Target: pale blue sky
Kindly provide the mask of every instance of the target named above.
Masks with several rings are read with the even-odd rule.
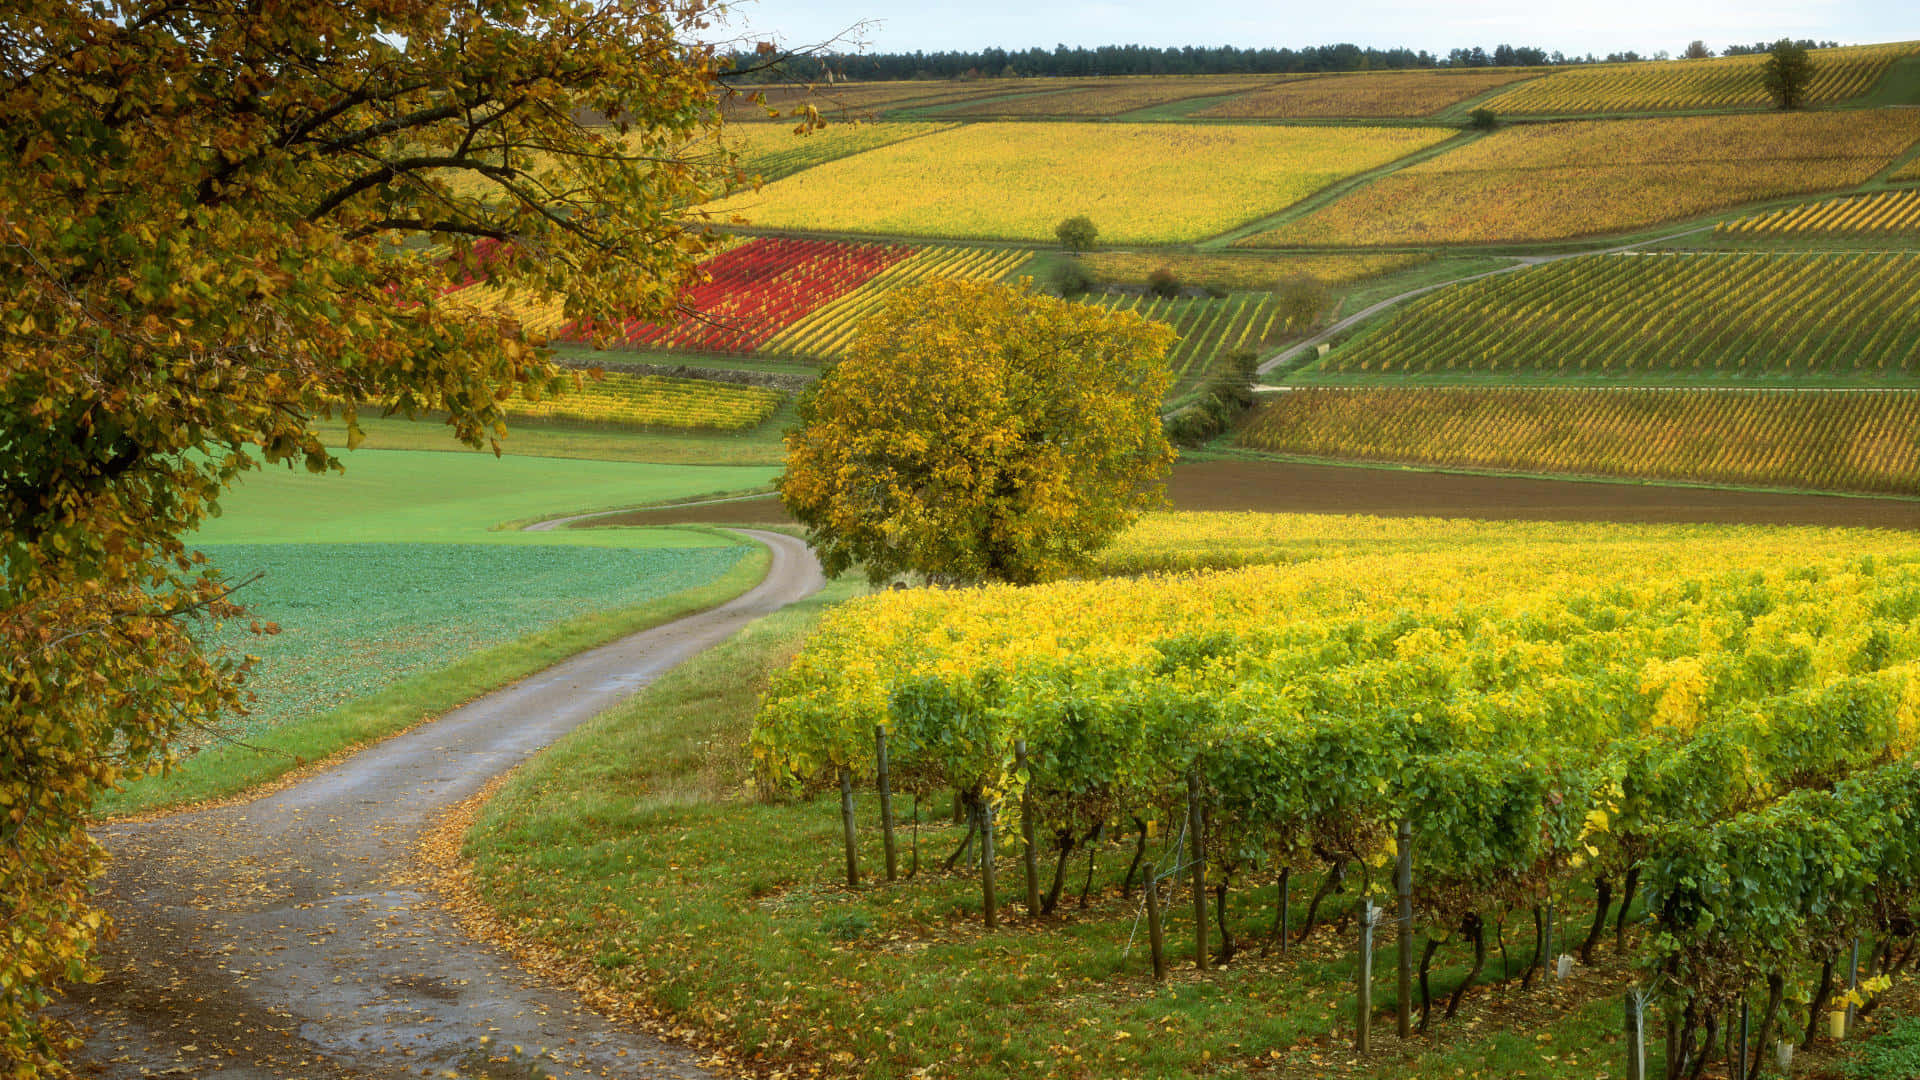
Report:
[[[773,36],[789,47],[816,43],[871,19],[863,35],[869,51],[894,52],[1100,44],[1289,46],[1342,42],[1381,47],[1402,46],[1442,53],[1454,47],[1508,43],[1581,54],[1633,50],[1650,55],[1661,48],[1676,53],[1697,37],[1714,48],[1787,36],[1857,43],[1920,39],[1920,5],[1913,0],[1500,0],[1449,3],[1408,0],[1346,0],[1332,3],[1264,2],[1257,0],[970,0],[948,4],[887,0],[757,0],[737,6],[731,24],[754,36]]]

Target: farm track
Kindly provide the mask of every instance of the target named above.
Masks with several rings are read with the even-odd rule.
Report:
[[[590,651],[370,749],[293,787],[247,802],[97,829],[96,836],[114,856],[101,899],[119,927],[118,939],[103,948],[101,982],[76,989],[54,1012],[89,1029],[79,1075],[104,1077],[347,1078],[399,1076],[706,1077],[692,1053],[587,1011],[571,991],[543,983],[491,947],[476,943],[422,885],[417,849],[432,821],[582,722],[636,693],[666,670],[821,586],[819,567],[800,540],[756,531],[774,555],[765,581],[727,604]]]
[[[1192,511],[1242,511],[1468,518],[1472,519],[1672,524],[1689,523],[1880,528],[1920,531],[1920,500],[1624,482],[1571,480],[1260,460],[1218,460],[1176,464],[1167,488],[1172,509]],[[776,495],[707,504],[667,507],[597,516],[595,524],[638,525],[790,522]]]

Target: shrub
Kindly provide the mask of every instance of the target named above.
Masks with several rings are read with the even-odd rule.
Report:
[[[1070,258],[1062,258],[1054,261],[1046,269],[1045,280],[1054,292],[1063,298],[1076,298],[1085,294],[1099,284],[1098,280],[1081,260]]]
[[[1182,286],[1177,276],[1170,268],[1162,267],[1149,273],[1146,284],[1149,292],[1158,297],[1169,298],[1177,297],[1181,293]]]
[[[1499,125],[1498,116],[1490,109],[1483,107],[1472,110],[1469,114],[1467,124],[1470,129],[1482,131],[1490,131],[1496,129]]]

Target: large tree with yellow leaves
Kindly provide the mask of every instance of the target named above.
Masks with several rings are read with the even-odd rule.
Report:
[[[1144,509],[1157,504],[1174,454],[1163,432],[1159,407],[1171,379],[1164,357],[1173,333],[1163,324],[1039,294],[1027,283],[1014,287],[978,282],[936,281],[897,293],[865,324],[846,358],[827,371],[800,404],[801,425],[787,439],[788,458],[778,489],[831,575],[860,564],[874,582],[908,571],[945,583],[1036,582],[1075,572]]]
[[[84,977],[100,918],[87,898],[98,855],[81,827],[96,792],[161,760],[182,727],[208,723],[236,702],[238,665],[200,650],[182,619],[237,616],[224,584],[183,542],[237,476],[260,465],[335,466],[314,424],[336,402],[372,402],[397,411],[443,410],[456,438],[476,446],[501,433],[502,400],[547,386],[554,375],[543,353],[508,321],[450,309],[441,299],[450,268],[565,301],[573,316],[659,315],[671,309],[707,239],[682,213],[715,193],[727,172],[716,154],[716,56],[700,44],[708,0],[391,0],[346,4],[305,0],[24,0],[10,6],[0,33],[0,1073],[51,1069],[59,1048],[33,1016],[51,980]]]

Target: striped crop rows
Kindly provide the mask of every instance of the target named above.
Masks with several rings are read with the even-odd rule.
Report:
[[[1333,372],[1447,373],[1716,371],[1747,374],[1813,371],[1910,372],[1920,367],[1920,291],[1910,286],[1920,272],[1920,255],[1897,253],[1843,254],[1641,253],[1586,256],[1482,279],[1414,301],[1392,318],[1330,356],[1321,369]]]
[[[1241,444],[1270,452],[1380,462],[1783,487],[1920,495],[1920,392],[1501,388],[1303,388],[1271,398],[1242,431]]]
[[[928,279],[999,280],[1030,259],[1030,251],[938,246],[918,249],[913,255],[888,267],[861,285],[786,326],[762,345],[760,351],[768,355],[817,359],[836,359],[842,356],[862,321],[877,309],[890,291]]]
[[[1239,349],[1257,349],[1271,336],[1286,330],[1286,324],[1269,295],[1263,294],[1236,294],[1223,298],[1200,297],[1164,298],[1147,295],[1104,296],[1094,302],[1108,310],[1131,311],[1143,317],[1171,324],[1179,338],[1169,351],[1168,362],[1177,384],[1190,383],[1207,372],[1217,357]]]
[[[1539,114],[1645,111],[1767,106],[1771,101],[1761,78],[1766,55],[1747,55],[1708,60],[1656,62],[1574,69],[1518,86],[1486,103],[1496,113]],[[1870,90],[1893,61],[1920,50],[1920,42],[1812,50],[1813,80],[1806,100],[1816,103],[1848,100]]]
[[[1721,224],[1716,231],[1722,234],[1871,235],[1920,232],[1920,189],[1883,191],[1807,203]]]

